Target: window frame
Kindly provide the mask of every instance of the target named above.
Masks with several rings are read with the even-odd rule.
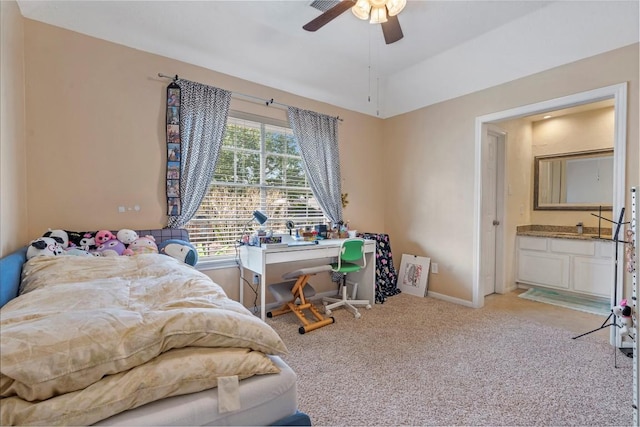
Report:
[[[268,152],[267,148],[265,126],[274,126],[284,128],[291,130],[290,124],[285,120],[281,120],[236,110],[230,110],[228,115],[227,122],[231,119],[244,120],[259,124],[260,130],[260,145],[259,149],[260,161],[260,175],[258,184],[244,184],[215,181],[213,176],[210,185],[236,186],[250,188],[258,188],[260,193],[260,206],[255,209],[266,211],[266,201],[269,189],[295,190],[299,189],[307,191],[314,197],[304,170],[307,187],[298,187],[287,185],[267,185],[266,168],[267,156],[274,153]],[[236,244],[234,252],[229,254],[201,257],[196,266],[199,270],[204,270],[236,267],[239,257],[239,246]],[[284,153],[276,153],[280,156],[303,160],[298,150],[298,155],[296,156]],[[328,223],[328,219],[320,207],[318,208],[322,214],[322,223]],[[284,232],[285,230],[276,229],[273,233],[278,234]]]

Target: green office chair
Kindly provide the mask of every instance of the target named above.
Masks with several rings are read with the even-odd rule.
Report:
[[[325,307],[325,314],[330,316],[332,309],[344,306],[348,310],[354,315],[356,319],[362,317],[355,305],[364,306],[368,309],[372,307],[368,300],[362,300],[348,299],[347,294],[347,284],[353,284],[352,298],[356,297],[358,283],[347,281],[347,273],[357,272],[366,267],[366,260],[364,254],[364,239],[358,238],[351,238],[343,241],[337,262],[332,264],[332,271],[342,273],[342,279],[340,283],[339,298],[323,297],[323,304]]]

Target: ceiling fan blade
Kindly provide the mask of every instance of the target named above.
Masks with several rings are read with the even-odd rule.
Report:
[[[316,18],[304,25],[303,28],[308,31],[315,31],[319,29],[355,5],[355,1],[351,0],[342,0],[341,2],[326,11],[320,15]]]
[[[381,24],[384,37],[386,44],[390,44],[395,42],[403,38],[403,34],[397,15],[392,16],[387,16],[387,21]]]

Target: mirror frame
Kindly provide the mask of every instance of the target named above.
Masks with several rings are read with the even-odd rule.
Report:
[[[595,150],[583,151],[561,154],[543,155],[534,157],[534,210],[556,210],[579,211],[593,210],[596,211],[600,210],[609,211],[613,210],[613,204],[594,205],[565,203],[559,204],[548,204],[540,205],[538,200],[539,194],[539,169],[541,160],[552,160],[570,158],[591,157],[595,154],[609,154],[614,155],[614,149],[599,149]]]

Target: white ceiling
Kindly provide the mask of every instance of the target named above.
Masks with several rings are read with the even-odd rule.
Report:
[[[389,117],[499,84],[639,41],[639,0],[615,1],[487,1],[483,0],[461,1],[410,0],[398,17],[404,33],[404,39],[386,46],[379,26],[360,21],[349,10],[316,32],[306,32],[301,26],[322,13],[310,6],[312,0],[262,1],[43,1],[17,0],[25,17],[145,51],[169,57],[296,94],[374,116]],[[176,70],[156,70],[173,75]]]

